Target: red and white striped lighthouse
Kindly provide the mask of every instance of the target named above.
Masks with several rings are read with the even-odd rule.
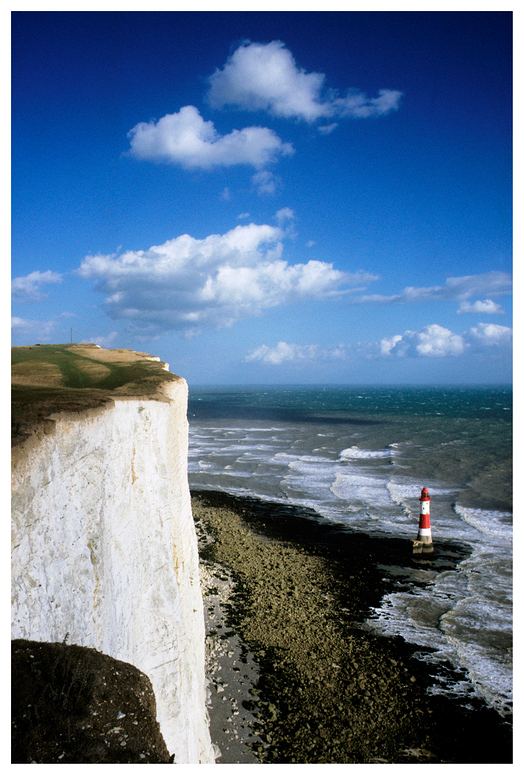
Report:
[[[421,490],[421,495],[419,499],[420,503],[419,528],[417,538],[413,545],[413,553],[429,553],[433,551],[432,536],[430,522],[430,503],[431,499],[426,486]]]

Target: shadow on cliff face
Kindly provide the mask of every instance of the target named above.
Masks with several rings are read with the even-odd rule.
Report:
[[[12,644],[12,763],[170,763],[171,759],[156,719],[156,702],[149,678],[134,666],[114,659],[93,649],[74,645],[15,640]]]

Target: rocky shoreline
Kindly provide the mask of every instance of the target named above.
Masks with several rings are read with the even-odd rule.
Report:
[[[202,490],[192,494],[192,507],[199,538],[207,628],[209,699],[212,738],[219,763],[508,763],[512,761],[512,724],[479,701],[468,709],[444,696],[427,694],[433,680],[426,665],[412,656],[415,650],[401,639],[378,638],[360,626],[370,606],[377,605],[387,588],[386,565],[400,569],[412,560],[409,546],[401,540],[372,538],[303,517],[297,509]],[[436,561],[452,564],[462,559],[464,548],[448,545]]]

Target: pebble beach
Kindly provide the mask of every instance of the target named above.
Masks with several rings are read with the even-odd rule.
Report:
[[[192,492],[192,508],[198,536],[207,637],[208,711],[217,763],[508,763],[512,761],[512,732],[510,723],[481,703],[467,708],[449,698],[429,693],[433,682],[427,665],[413,657],[414,649],[399,638],[376,637],[362,625],[369,607],[377,604],[387,588],[387,566],[392,574],[411,560],[411,546],[397,539],[374,539],[325,522],[310,520],[291,508],[285,518],[272,519],[272,505],[215,492]],[[450,564],[456,560],[454,552],[448,549]]]

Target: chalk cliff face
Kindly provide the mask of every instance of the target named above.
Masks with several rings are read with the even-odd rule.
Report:
[[[197,546],[187,480],[187,384],[179,378],[162,384],[162,395],[115,398],[101,406],[83,411],[57,414],[22,443],[13,448],[12,465],[12,570],[12,638],[69,643],[96,648],[103,653],[136,666],[150,678],[155,692],[160,728],[170,753],[175,753],[176,763],[212,763],[213,757],[205,705],[204,615],[199,579]]]

